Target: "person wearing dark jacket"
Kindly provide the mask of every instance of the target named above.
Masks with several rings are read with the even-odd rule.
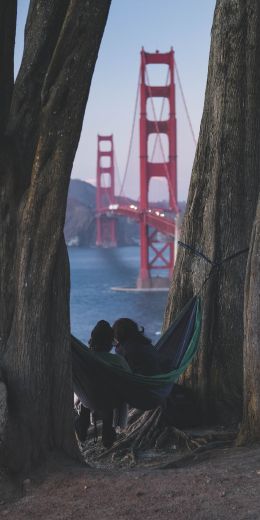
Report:
[[[139,328],[137,323],[128,318],[119,318],[113,325],[114,337],[117,342],[116,351],[125,357],[132,371],[144,375],[154,375],[160,373],[160,365],[159,356],[150,339],[145,336],[143,328]]]
[[[89,341],[89,347],[95,356],[109,361],[112,356],[115,365],[128,372],[131,371],[124,357],[110,353],[113,345],[114,335],[113,331],[109,323],[104,320],[100,320],[91,332],[91,337]],[[102,428],[102,443],[107,448],[111,447],[116,438],[115,428],[113,426],[113,421],[114,409],[109,410],[99,410],[98,412],[101,414],[103,423]],[[79,439],[83,442],[86,440],[87,432],[90,422],[90,410],[81,404],[80,420],[78,420],[76,429]],[[97,411],[93,409],[94,418]]]

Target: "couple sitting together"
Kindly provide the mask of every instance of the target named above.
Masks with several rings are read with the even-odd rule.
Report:
[[[109,323],[103,320],[99,321],[92,331],[89,343],[90,349],[96,352],[110,352],[114,345],[116,353],[120,355],[118,359],[123,368],[130,370],[134,373],[145,375],[154,375],[160,372],[159,358],[157,352],[149,339],[144,334],[144,329],[138,327],[137,323],[128,318],[121,318],[114,323],[112,328]]]
[[[160,373],[160,366],[158,353],[155,349],[151,342],[144,334],[144,329],[139,327],[137,323],[128,318],[121,318],[116,321],[111,328],[109,323],[103,320],[99,321],[91,332],[91,337],[89,341],[89,348],[98,356],[105,356],[103,355],[115,356],[114,360],[116,360],[118,365],[125,370],[144,375],[154,375]],[[127,422],[127,405],[125,404],[120,409],[107,411],[101,411],[101,416],[103,421],[102,434],[102,441],[104,446],[108,449],[112,445],[116,437],[115,426],[125,426]],[[80,428],[75,427],[80,440],[85,440],[88,427],[90,423],[90,413],[91,411],[81,405],[81,421]],[[115,354],[110,353],[115,346]]]

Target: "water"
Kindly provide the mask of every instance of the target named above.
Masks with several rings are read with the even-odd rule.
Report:
[[[155,343],[158,339],[162,324],[163,316],[167,298],[167,292],[115,292],[110,287],[135,287],[139,269],[139,247],[125,247],[112,249],[101,249],[69,248],[69,253],[71,273],[71,323],[72,333],[84,342],[88,341],[92,329],[98,320],[104,319],[112,323],[120,317],[129,317],[144,327],[146,335]]]

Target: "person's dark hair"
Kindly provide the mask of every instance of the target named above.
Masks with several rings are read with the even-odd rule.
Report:
[[[112,345],[114,336],[114,333],[112,328],[108,322],[104,320],[100,320],[93,329],[91,333],[91,337],[89,341],[89,345],[90,349],[99,352],[108,352],[112,349]]]
[[[128,318],[121,318],[116,320],[112,327],[114,332],[114,336],[117,341],[121,344],[125,343],[126,341],[133,340],[138,341],[144,344],[151,344],[151,340],[144,335],[144,327],[139,327],[136,322]]]

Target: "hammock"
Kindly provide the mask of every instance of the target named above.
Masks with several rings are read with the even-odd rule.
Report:
[[[201,326],[200,297],[194,296],[185,307],[168,329],[161,337],[155,346],[158,351],[162,366],[166,364],[169,370],[165,373],[151,376],[130,373],[118,366],[116,355],[102,358],[98,358],[82,343],[72,335],[72,363],[74,390],[83,404],[92,410],[107,410],[119,407],[124,401],[133,407],[143,410],[153,409],[162,404],[171,391],[174,384],[191,362],[197,351]]]

